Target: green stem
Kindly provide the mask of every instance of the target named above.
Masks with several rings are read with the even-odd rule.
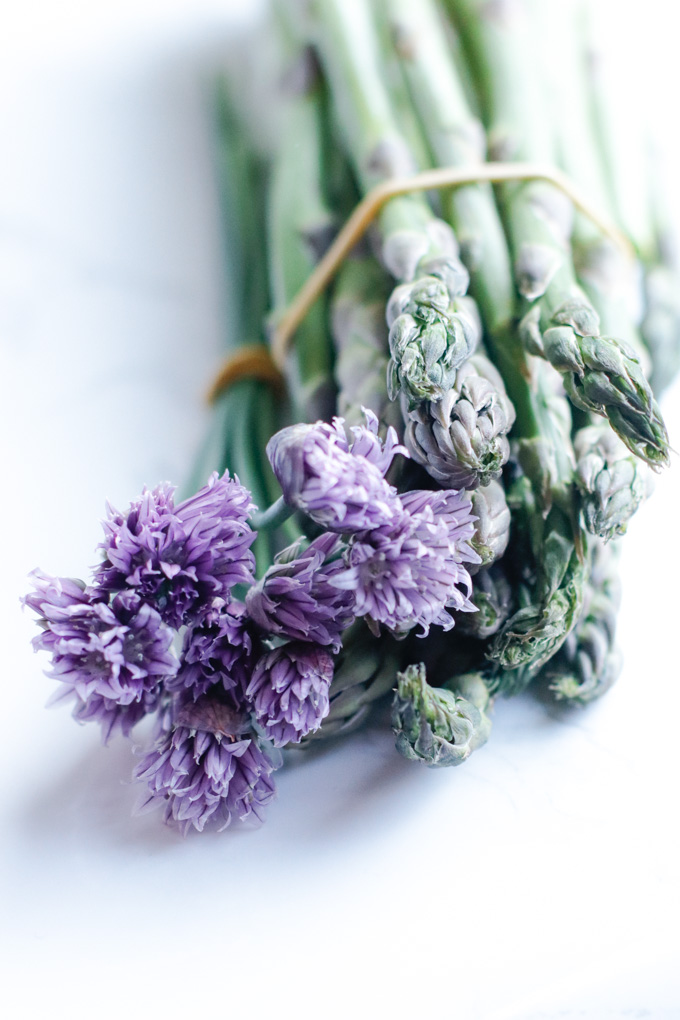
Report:
[[[258,531],[277,528],[294,513],[294,508],[290,507],[284,500],[284,496],[280,496],[275,502],[264,511],[253,515],[252,520],[253,527]]]
[[[362,192],[366,193],[388,178],[413,171],[418,166],[401,128],[381,71],[378,38],[373,26],[368,5],[362,0],[316,0],[314,11],[318,33],[317,42],[325,71],[330,83],[336,111]],[[423,195],[410,195],[393,199],[384,206],[378,220],[383,238],[401,229],[411,229],[421,232],[435,217]],[[422,256],[441,254],[434,244],[430,251],[422,251]]]
[[[582,52],[583,25],[580,13],[573,3],[547,6],[539,0],[528,0],[532,24],[540,31],[540,44],[535,47],[543,59],[543,75],[549,90],[550,104],[553,115],[555,149],[560,166],[591,200],[592,204],[610,219],[614,219],[611,197],[595,133],[588,84],[586,53]],[[606,334],[621,337],[634,347],[647,373],[649,361],[632,313],[635,302],[630,299],[640,289],[633,263],[584,216],[576,211],[572,233],[574,262],[580,282],[598,313],[601,331]],[[558,50],[560,55],[559,61],[550,58]]]
[[[274,316],[287,305],[310,275],[333,235],[336,224],[326,202],[325,191],[326,163],[323,98],[317,72],[309,51],[296,51],[288,69],[286,99],[281,116],[281,133],[274,161],[268,206],[269,272]],[[330,418],[334,408],[334,390],[332,376],[332,354],[328,329],[325,298],[319,298],[295,333],[295,358],[289,360],[290,388],[295,408],[295,420],[310,421]]]

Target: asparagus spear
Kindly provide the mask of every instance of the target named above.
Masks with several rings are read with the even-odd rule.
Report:
[[[577,283],[567,245],[571,212],[569,203],[551,185],[536,181],[502,187],[502,199],[515,260],[515,278],[527,305],[519,331],[528,351],[549,361],[561,373],[568,396],[577,407],[605,417],[633,453],[658,469],[668,462],[668,441],[665,426],[636,354],[627,344],[601,334],[598,315]],[[504,5],[501,17],[496,7],[481,0],[448,0],[457,23],[461,28],[483,100],[492,156],[496,158],[533,160],[545,163],[553,158],[551,142],[545,129],[549,117],[541,109],[541,88],[536,76],[529,22],[523,4]]]
[[[620,586],[617,567],[618,559],[616,547],[612,544],[605,546],[601,544],[596,548],[587,604],[576,626],[558,653],[543,670],[540,678],[546,680],[558,700],[567,700],[575,704],[586,704],[607,691],[619,676],[622,662],[620,653],[615,644],[616,619],[620,601]]]
[[[471,270],[471,287],[482,311],[491,355],[500,369],[518,416],[512,433],[520,439],[519,450],[527,471],[520,486],[515,488],[515,534],[524,527],[531,538],[524,551],[533,568],[525,586],[525,602],[505,624],[488,651],[497,672],[496,683],[504,689],[526,683],[564,639],[580,609],[580,599],[588,567],[586,538],[578,525],[573,482],[573,455],[570,442],[571,416],[565,399],[554,388],[549,367],[527,357],[513,327],[515,291],[504,232],[490,188],[477,185],[453,191],[447,208]],[[420,0],[417,7],[403,0],[383,0],[381,8],[389,23],[423,130],[437,162],[448,165],[466,165],[484,160],[484,131],[470,113],[457,71],[446,45],[442,22],[432,0]]]
[[[502,564],[495,564],[490,567],[481,569],[475,576],[472,601],[478,612],[473,613],[461,613],[457,615],[456,626],[459,633],[482,640],[486,639],[497,633],[510,614],[512,602],[512,590]]]
[[[268,245],[270,281],[274,316],[278,308],[284,308],[308,277],[332,238],[336,225],[327,204],[324,188],[326,160],[323,131],[323,106],[320,81],[315,61],[309,50],[295,52],[284,80],[286,91],[280,140],[275,155],[268,207]],[[293,377],[289,388],[295,405],[295,418],[302,421],[329,420],[334,410],[335,398],[325,299],[319,298],[296,331],[294,358],[289,359]]]
[[[595,122],[600,155],[617,216],[625,226],[635,246],[643,268],[643,312],[640,330],[652,360],[650,381],[657,397],[672,380],[680,368],[680,272],[674,245],[669,235],[669,188],[660,170],[660,154],[652,151],[650,139],[646,132],[647,118],[641,89],[629,87],[628,66],[621,61],[617,64],[612,55],[600,51],[594,11],[583,4],[581,14],[589,49],[588,69],[591,87],[591,119]]]
[[[651,476],[647,466],[631,455],[626,448],[608,428],[599,423],[580,429],[575,435],[574,446],[577,459],[576,468],[576,480],[582,495],[582,512],[585,525],[590,533],[606,540],[624,534],[630,519],[651,490]]]
[[[506,550],[509,542],[511,518],[503,486],[500,482],[492,481],[485,486],[481,486],[471,493],[473,513],[476,517],[475,532],[471,545],[480,557],[480,563],[470,565],[470,572],[472,576],[479,570],[489,566],[502,557]]]
[[[604,212],[611,216],[610,197],[592,128],[592,118],[585,86],[587,80],[585,64],[577,43],[578,27],[575,4],[558,4],[548,9],[536,0],[530,0],[531,19],[541,27],[543,39],[560,47],[560,64],[546,60],[544,73],[547,81],[552,85],[551,106],[558,114],[555,118],[555,140],[561,166],[591,197]],[[648,468],[629,452],[602,420],[590,415],[591,425],[580,430],[575,439],[577,462],[577,480],[583,499],[582,510],[585,524],[590,532],[606,539],[625,532],[628,521],[649,491]],[[626,257],[608,240],[602,238],[592,223],[577,211],[571,236],[575,265],[583,285],[599,315],[602,328],[609,333],[618,333],[630,341],[645,369],[649,369],[649,358],[631,317],[631,295],[638,289],[634,261]],[[543,45],[538,52],[550,52],[552,47]]]
[[[391,358],[387,385],[392,400],[402,389],[412,406],[426,399],[440,399],[453,384],[457,368],[471,354],[479,339],[479,323],[470,299],[464,297],[468,284],[468,274],[458,257],[457,243],[449,226],[435,216],[425,198],[416,194],[390,200],[383,208],[377,222],[382,262],[400,283],[390,299],[387,310]],[[412,172],[417,168],[380,73],[379,45],[366,0],[321,0],[313,5],[315,37],[342,131],[361,190],[365,192],[384,180]]]

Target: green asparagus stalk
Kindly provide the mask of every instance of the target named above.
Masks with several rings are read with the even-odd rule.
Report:
[[[617,214],[634,243],[643,267],[643,312],[640,331],[652,358],[651,384],[658,396],[675,376],[680,366],[680,271],[669,231],[669,187],[660,170],[661,160],[646,131],[647,119],[643,105],[644,99],[639,89],[626,89],[629,77],[621,64],[617,65],[610,54],[601,53],[593,13],[585,5],[582,16],[588,30],[590,52],[588,65],[591,83],[591,111],[596,125],[600,152]],[[622,103],[622,90],[626,98]]]
[[[415,194],[389,200],[381,211],[377,223],[382,262],[400,284],[393,293],[387,308],[391,357],[387,387],[393,400],[401,389],[413,406],[425,399],[440,399],[453,383],[458,366],[467,359],[478,342],[480,330],[475,308],[469,298],[465,298],[469,276],[459,259],[455,238],[449,226],[435,216],[424,196]],[[343,135],[361,191],[367,192],[381,182],[413,172],[418,166],[402,131],[388,91],[381,76],[379,41],[372,22],[369,5],[363,0],[319,0],[313,5],[315,37]]]
[[[516,284],[527,304],[519,332],[528,351],[549,361],[561,374],[567,394],[578,408],[606,417],[631,451],[657,469],[668,462],[668,439],[661,415],[635,352],[626,344],[601,334],[598,315],[577,282],[566,241],[569,235],[572,208],[564,196],[549,184],[535,181],[502,186],[502,199],[514,255]],[[553,158],[551,141],[544,127],[550,121],[541,108],[541,88],[535,74],[536,63],[526,9],[519,2],[503,8],[504,14],[482,0],[448,0],[464,36],[483,99],[492,157],[547,162]]]
[[[642,336],[650,352],[652,362],[651,383],[655,393],[660,396],[680,371],[680,273],[671,260],[664,252],[662,239],[659,248],[659,261],[646,264],[644,273],[645,311],[641,327]]]
[[[550,87],[550,105],[553,112],[554,150],[558,164],[589,198],[592,204],[612,221],[616,216],[595,131],[588,85],[587,56],[583,49],[583,21],[578,3],[572,2],[547,6],[538,0],[528,0],[532,23],[541,29],[543,44],[538,51],[545,56],[544,76]],[[602,331],[613,336],[619,336],[635,350],[645,375],[649,376],[651,363],[636,324],[640,303],[640,289],[638,267],[635,260],[602,234],[584,214],[575,210],[571,236],[574,264],[578,278],[598,314]],[[555,47],[559,47],[560,59],[557,63],[548,57]]]
[[[480,563],[471,565],[470,572],[473,576],[478,571],[489,566],[502,557],[507,548],[510,535],[511,517],[503,485],[497,481],[491,481],[487,485],[479,487],[470,494],[473,512],[476,518],[474,535],[471,544],[480,557]]]
[[[545,60],[544,77],[551,85],[551,107],[558,113],[554,119],[556,148],[561,166],[607,216],[613,218],[610,196],[592,126],[593,122],[587,91],[586,61],[579,44],[581,22],[577,19],[578,9],[574,3],[552,5],[549,10],[537,0],[530,0],[531,20],[540,27],[545,44],[539,50],[546,55],[559,45],[560,62]],[[575,438],[577,462],[577,482],[583,497],[583,519],[589,531],[605,539],[624,533],[629,520],[649,491],[649,468],[630,453],[602,420],[590,415],[591,425],[580,430]],[[634,259],[625,256],[610,240],[602,238],[592,222],[576,211],[571,239],[576,267],[581,281],[599,315],[602,328],[607,332],[624,336],[635,349],[647,373],[650,366],[649,357],[630,314],[639,287]]]
[[[618,557],[615,544],[605,546],[600,544],[596,550],[586,606],[576,626],[557,654],[544,669],[540,679],[546,681],[557,699],[583,705],[604,694],[618,678],[622,663],[620,652],[615,645],[616,620],[620,601],[620,586],[617,568]]]
[[[284,79],[286,94],[282,114],[281,135],[275,155],[268,207],[268,239],[270,283],[274,315],[286,306],[309,276],[331,240],[336,228],[336,222],[328,207],[325,194],[326,158],[323,127],[324,112],[320,81],[314,59],[309,49],[295,53]],[[303,421],[330,420],[335,407],[335,393],[332,374],[332,355],[328,329],[326,300],[322,297],[317,300],[296,332],[294,352],[288,363],[292,377],[289,387],[294,403],[295,419]]]
[[[387,275],[374,258],[364,251],[346,261],[339,273],[331,302],[331,317],[336,356],[334,369],[338,392],[337,405],[339,413],[350,426],[363,423],[362,407],[367,407],[374,412],[383,425],[403,426],[398,406],[388,398],[386,378],[389,357],[387,331],[385,320],[385,303],[390,289]]]
[[[508,619],[488,651],[498,677],[499,689],[527,682],[559,646],[580,610],[580,599],[587,570],[586,537],[579,528],[573,481],[573,457],[570,438],[571,416],[565,399],[555,392],[547,366],[527,357],[514,328],[515,287],[504,232],[490,188],[477,185],[454,190],[447,209],[471,271],[471,287],[481,310],[491,355],[501,372],[518,416],[512,434],[520,438],[520,451],[528,473],[522,486],[515,533],[522,526],[532,536],[525,553],[533,564],[520,617]],[[381,8],[388,20],[423,130],[438,164],[467,165],[484,160],[484,132],[469,110],[457,70],[446,44],[442,23],[435,5],[429,0],[413,5],[403,0],[382,0]]]

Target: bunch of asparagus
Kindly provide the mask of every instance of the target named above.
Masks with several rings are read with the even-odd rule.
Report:
[[[399,752],[433,766],[458,765],[488,738],[493,699],[541,684],[560,700],[583,705],[608,690],[621,669],[616,637],[618,541],[669,456],[668,438],[648,377],[667,383],[680,361],[680,306],[673,300],[676,272],[654,216],[636,237],[629,188],[619,187],[615,133],[596,128],[607,119],[607,91],[591,78],[577,4],[557,5],[549,20],[539,0],[490,3],[486,0],[282,0],[275,12],[282,73],[270,102],[278,113],[278,131],[264,132],[234,85],[220,93],[220,163],[233,298],[227,350],[232,364],[215,393],[213,426],[183,503],[166,486],[146,493],[124,513],[110,512],[100,565],[90,585],[39,575],[27,600],[43,627],[35,647],[49,651],[79,720],[96,719],[107,736],[154,714],[154,742],[135,772],[151,805],[162,802],[166,818],[185,830],[257,814],[272,796],[278,747],[306,747],[358,727],[374,706],[389,706]],[[281,381],[261,348],[355,206],[378,185],[434,167],[480,168],[486,162],[553,164],[568,174],[602,213],[629,230],[637,259],[617,249],[554,183],[533,178],[390,197],[296,330]],[[559,37],[560,66],[544,68],[535,54],[551,51],[537,32]],[[252,91],[241,68],[240,92]]]
[[[356,251],[340,271],[325,313],[331,338],[309,319],[290,359],[303,372],[309,347],[331,351],[339,414],[356,423],[363,405],[398,430],[412,457],[397,484],[466,489],[476,516],[473,614],[454,613],[456,625],[432,660],[417,639],[404,642],[392,716],[400,750],[437,765],[460,761],[465,740],[452,736],[451,723],[470,701],[486,713],[492,696],[545,682],[556,697],[584,705],[612,685],[621,665],[614,641],[618,598],[617,541],[651,488],[652,474],[668,463],[668,437],[647,375],[668,384],[680,355],[680,316],[670,297],[675,271],[663,254],[665,241],[650,215],[642,241],[631,235],[644,271],[644,292],[639,296],[638,266],[548,182],[530,180],[499,185],[472,184],[425,197],[414,194],[389,200],[378,216],[368,245]],[[291,64],[305,64],[306,74],[288,77],[280,136],[272,158],[274,180],[304,152],[325,148],[334,170],[313,181],[290,178],[284,199],[269,201],[269,221],[281,223],[299,205],[298,241],[323,234],[330,220],[341,223],[357,200],[388,179],[436,166],[468,168],[488,161],[550,163],[564,170],[603,214],[628,227],[631,195],[613,179],[626,165],[598,124],[608,119],[609,94],[593,79],[582,11],[576,3],[546,8],[537,0],[492,4],[479,0],[314,0],[279,10]],[[540,33],[559,39],[560,62],[542,67],[536,54],[552,50]],[[275,295],[275,308],[286,306],[304,274]],[[642,177],[651,202],[653,181]]]

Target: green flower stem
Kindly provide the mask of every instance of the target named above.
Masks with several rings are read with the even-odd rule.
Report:
[[[268,246],[269,276],[275,319],[277,310],[285,308],[309,276],[332,238],[336,225],[325,196],[326,158],[322,86],[309,51],[298,51],[294,55],[285,80],[287,84],[285,101],[281,117],[281,132],[275,155],[268,204]],[[296,332],[293,357],[288,359],[290,390],[294,406],[294,419],[303,421],[328,420],[333,414],[335,397],[332,374],[332,356],[327,320],[327,302],[323,296],[312,307]]]
[[[252,519],[253,527],[260,531],[277,527],[294,514],[294,508],[290,507],[284,500],[284,496],[280,496],[276,501],[263,512],[255,514]]]
[[[264,342],[264,319],[269,303],[264,242],[264,175],[244,127],[231,107],[222,88],[218,96],[218,124],[220,195],[227,248],[225,252],[227,301],[226,306],[225,350],[228,354],[240,346]],[[278,497],[280,491],[264,453],[268,437],[281,425],[279,401],[270,385],[255,379],[242,379],[229,387],[215,401],[210,429],[185,490],[188,495],[204,484],[211,472],[229,470],[250,490],[257,506],[266,506]],[[300,532],[291,521],[278,531],[268,531],[258,535],[254,546],[259,576],[270,566],[276,548],[295,540]]]

